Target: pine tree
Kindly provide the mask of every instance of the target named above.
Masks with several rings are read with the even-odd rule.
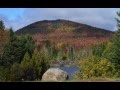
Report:
[[[0,21],[0,30],[4,30],[5,29],[5,25],[4,25],[3,21]]]
[[[23,73],[22,69],[20,64],[16,63],[14,63],[11,68],[10,71],[10,80],[13,81],[22,81]]]
[[[30,74],[31,70],[31,66],[32,67],[30,63],[31,59],[29,53],[27,51],[21,63],[21,67],[23,72],[23,80],[31,80],[31,72]]]
[[[9,41],[7,43],[4,48],[4,52],[2,58],[3,58],[1,64],[2,62],[3,66],[8,66],[6,67],[10,66],[11,67],[13,63],[18,62],[16,63],[21,63],[22,60],[26,52],[27,52],[31,55],[29,56],[32,57],[32,55],[34,48],[34,43],[32,37],[28,35],[23,36],[19,36],[19,37],[15,35],[15,34],[12,29],[12,27],[9,31]]]
[[[26,53],[26,50],[30,55],[31,58],[35,48],[35,44],[32,38],[33,37],[29,35],[25,35],[25,37],[24,35],[22,40],[24,41],[24,44],[23,44],[25,48],[24,47]]]
[[[40,52],[40,56],[41,66],[41,78],[44,73],[50,66],[49,62],[50,58],[48,56],[46,52],[46,50],[45,46],[43,46]]]
[[[116,19],[117,21],[117,25],[118,29],[114,36],[114,39],[112,41],[113,44],[111,48],[112,50],[111,61],[114,63],[116,67],[120,69],[120,18],[119,20],[120,17],[120,13],[119,11],[117,14],[119,16],[119,18]]]
[[[0,57],[2,57],[3,51],[4,46],[8,40],[8,33],[5,29],[5,27],[3,21],[0,21]]]
[[[37,49],[37,47],[34,51],[33,56],[32,54],[31,64],[33,68],[35,68],[36,73],[34,74],[37,76],[34,76],[34,79],[39,79],[41,74],[41,67],[40,54]]]
[[[18,37],[17,36],[19,48],[19,52],[21,52],[20,56],[20,60],[21,60],[22,60],[26,52],[28,52],[31,58],[32,58],[32,56],[35,46],[35,44],[31,36],[29,35],[23,35]],[[22,61],[19,61],[19,63],[20,62]]]
[[[2,59],[2,62],[3,66],[7,67],[11,67],[14,62],[19,62],[21,58],[21,53],[22,53],[19,47],[18,41],[17,38],[12,29],[10,29],[9,32],[9,39],[7,43],[4,48]]]
[[[30,81],[33,80],[31,81],[41,79],[41,74],[42,64],[40,59],[40,57],[41,59],[40,54],[37,49],[35,49],[33,54],[31,59],[30,56],[28,52],[26,53],[22,62],[21,65],[22,68],[24,73],[23,79],[26,80]]]
[[[30,60],[31,59],[29,53],[27,51],[21,63],[22,67],[27,68],[29,66]]]
[[[107,43],[106,45],[106,43],[103,43],[99,45],[95,45],[92,49],[93,55],[95,55],[101,57],[102,57],[102,54],[106,48]]]

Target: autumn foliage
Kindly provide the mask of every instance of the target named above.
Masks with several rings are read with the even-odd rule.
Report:
[[[2,21],[0,21],[0,56],[3,52],[3,48],[5,44],[8,40],[8,32],[5,30],[4,25]]]

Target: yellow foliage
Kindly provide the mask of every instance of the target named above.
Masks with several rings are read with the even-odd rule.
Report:
[[[86,78],[99,77],[111,77],[115,75],[115,69],[113,64],[109,61],[107,59],[96,56],[88,56],[88,57],[81,59],[78,63],[78,67],[82,70],[78,72],[78,74],[79,72],[78,77]]]
[[[64,43],[61,42],[57,44],[57,48],[61,48]]]

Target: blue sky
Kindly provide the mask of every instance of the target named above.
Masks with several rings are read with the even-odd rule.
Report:
[[[119,8],[0,8],[0,20],[3,20],[7,28],[12,27],[14,30],[15,31],[25,26],[37,21],[46,20],[50,20],[63,19],[70,20],[86,24],[97,27],[114,31],[115,29],[116,31],[116,24],[115,17],[117,17],[116,14],[116,12],[120,10]]]
[[[0,14],[2,14],[8,17],[9,20],[13,20],[17,18],[16,17],[20,15],[20,17],[23,13],[25,9],[23,8],[3,8],[5,9],[0,9]]]

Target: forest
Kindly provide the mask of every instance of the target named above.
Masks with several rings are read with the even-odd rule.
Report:
[[[0,82],[17,81],[15,82],[22,81],[41,81],[42,79],[43,74],[51,67],[50,63],[52,62],[63,61],[73,61],[75,62],[75,66],[79,68],[79,71],[75,73],[74,77],[74,81],[88,80],[95,79],[119,79],[120,75],[120,12],[116,12],[119,18],[116,19],[118,29],[110,36],[110,38],[102,36],[100,37],[98,34],[98,38],[93,37],[92,39],[90,35],[88,39],[85,35],[87,34],[83,34],[82,36],[70,34],[72,32],[69,32],[67,36],[64,35],[64,31],[61,35],[61,37],[65,37],[62,39],[57,37],[60,31],[55,32],[54,35],[50,34],[51,39],[45,37],[44,34],[35,34],[33,37],[30,33],[26,34],[18,35],[17,32],[16,34],[12,28],[7,29],[5,26],[3,21],[0,21]],[[87,29],[86,32],[90,33]],[[68,29],[71,30],[71,28]],[[103,34],[106,35],[106,33]],[[53,22],[56,23],[58,22]],[[79,39],[74,39],[77,38]]]

